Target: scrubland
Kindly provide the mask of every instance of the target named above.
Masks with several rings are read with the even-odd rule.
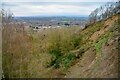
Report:
[[[85,29],[84,30],[79,27],[81,26],[75,27],[63,28],[49,29],[45,29],[38,32],[36,32],[30,29],[25,30],[23,26],[24,25],[12,24],[8,24],[4,25],[2,33],[2,49],[3,55],[2,53],[3,61],[3,66],[4,76],[8,78],[49,78],[70,77],[80,77],[78,78],[87,77],[115,77],[117,74],[117,70],[114,66],[118,65],[117,64],[117,59],[118,52],[117,54],[118,47],[117,43],[118,35],[118,26],[120,25],[120,21],[118,18],[119,15],[115,16],[113,16],[113,17],[106,20],[97,22],[94,24]],[[113,63],[110,61],[106,59],[113,58],[111,59],[115,61]],[[106,50],[108,50],[112,49],[113,47],[113,53],[110,52]],[[108,63],[113,67],[105,66]],[[107,67],[110,70],[104,70],[103,68]],[[105,74],[108,73],[110,74]]]

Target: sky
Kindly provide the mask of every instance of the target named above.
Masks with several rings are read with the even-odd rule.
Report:
[[[10,9],[16,17],[17,16],[88,16],[91,12],[92,11],[99,7],[107,2],[116,1],[114,0],[18,0],[20,1],[16,0],[2,0],[2,5],[4,9]]]

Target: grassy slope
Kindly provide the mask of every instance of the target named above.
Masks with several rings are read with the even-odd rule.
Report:
[[[117,50],[116,47],[117,41],[115,41],[118,37],[117,33],[118,27],[119,24],[114,20],[117,20],[117,16],[113,16],[113,17],[105,21],[94,23],[96,24],[89,26],[86,30],[82,30],[78,27],[67,28],[55,29],[50,29],[42,30],[39,32],[34,32],[30,30],[26,32],[20,31],[22,29],[18,28],[18,25],[6,25],[8,26],[12,26],[12,28],[8,28],[3,29],[3,67],[4,73],[6,77],[46,77],[50,78],[57,77],[110,77],[118,75],[114,66],[116,66],[117,58],[116,59],[117,54]],[[108,67],[109,65],[104,66],[106,65],[104,64],[109,64],[113,67]],[[113,49],[115,51],[113,52],[115,55],[112,54]],[[114,62],[110,62],[111,58]],[[113,73],[109,73],[114,69]],[[103,69],[105,67],[108,69]],[[111,48],[113,48],[112,50],[111,52]]]
[[[82,60],[78,60],[78,63],[70,68],[68,71],[69,71],[66,75],[65,77],[79,77],[79,78],[83,77],[87,78],[90,77],[94,78],[96,77],[100,78],[101,76],[101,78],[106,77],[108,78],[113,77],[118,77],[118,67],[117,69],[118,63],[118,27],[120,24],[120,22],[117,21],[119,15],[115,16],[113,16],[113,17],[106,20],[107,21],[98,22],[95,24],[86,29],[87,30],[82,31],[82,34],[87,36],[89,38],[85,40],[86,42],[85,44],[91,43],[90,45],[86,45],[86,46],[90,46],[87,50],[87,52],[85,49],[85,52],[83,56],[82,55]],[[96,24],[100,26],[98,26],[96,28]],[[91,38],[94,36],[94,39]]]

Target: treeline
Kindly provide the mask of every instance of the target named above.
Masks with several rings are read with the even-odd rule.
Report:
[[[92,12],[91,13],[89,16],[88,24],[86,25],[89,25],[101,20],[104,20],[112,16],[120,13],[120,0],[116,1],[118,2],[109,2],[102,6],[96,9]]]

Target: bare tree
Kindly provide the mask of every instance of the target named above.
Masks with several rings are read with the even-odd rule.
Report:
[[[1,11],[2,17],[2,21],[3,25],[7,23],[13,22],[12,21],[14,17],[13,13],[8,9],[9,10],[6,10],[2,9]]]
[[[91,13],[89,16],[89,24],[91,24],[97,21],[104,20],[112,16],[120,13],[120,0],[116,1],[118,2],[109,2],[102,6],[96,9],[92,12]]]

